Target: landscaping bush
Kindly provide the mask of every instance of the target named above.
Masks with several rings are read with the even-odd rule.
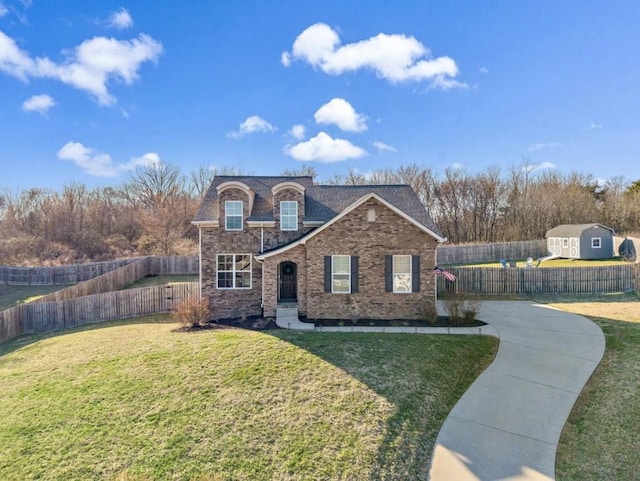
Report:
[[[424,320],[428,323],[433,324],[437,322],[437,311],[436,306],[434,302],[429,300],[425,300],[422,305],[422,313]]]
[[[172,313],[173,319],[187,329],[202,327],[209,319],[211,315],[208,298],[203,297],[199,299],[191,298],[185,300],[177,305]]]
[[[451,324],[460,324],[473,321],[475,318],[479,310],[480,302],[476,299],[472,299],[466,291],[460,291],[451,294],[447,301],[443,302],[444,309],[448,316]]]

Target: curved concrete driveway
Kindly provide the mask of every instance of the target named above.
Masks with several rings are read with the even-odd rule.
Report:
[[[445,421],[437,437],[429,475],[430,481],[505,480],[555,480],[555,462],[557,445],[564,425],[579,394],[604,354],[605,340],[600,328],[586,318],[530,302],[512,301],[483,301],[479,317],[494,327],[500,339],[500,346],[495,360],[477,379],[454,407]]]

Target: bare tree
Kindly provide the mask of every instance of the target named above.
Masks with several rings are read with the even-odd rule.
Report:
[[[232,167],[223,167],[219,168],[213,167],[201,167],[197,170],[190,173],[189,191],[198,198],[204,197],[215,176],[230,175],[244,175],[240,168]]]
[[[309,176],[315,179],[317,176],[317,172],[314,167],[306,164],[303,164],[300,168],[296,169],[286,169],[279,174],[282,176],[294,177],[303,176]]]

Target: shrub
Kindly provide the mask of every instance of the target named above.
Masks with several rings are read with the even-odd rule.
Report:
[[[466,298],[464,303],[462,311],[462,317],[465,322],[471,322],[475,320],[480,308],[480,301],[477,299]]]
[[[197,328],[203,325],[208,321],[211,314],[208,298],[204,297],[199,299],[195,298],[190,298],[183,301],[176,306],[172,312],[172,316],[175,321],[180,323],[185,329]]]
[[[436,323],[437,319],[437,311],[436,307],[435,302],[425,299],[422,304],[421,308],[423,317],[426,322],[432,324]]]
[[[465,322],[470,322],[474,320],[479,310],[480,303],[478,300],[470,298],[467,292],[462,291],[451,294],[449,298],[443,302],[444,310],[448,314],[450,323],[453,324],[461,324]]]

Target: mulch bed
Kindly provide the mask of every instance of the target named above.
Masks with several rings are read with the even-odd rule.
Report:
[[[348,327],[352,326],[367,327],[458,327],[480,327],[486,325],[484,321],[475,320],[468,322],[452,323],[448,316],[438,316],[436,322],[430,323],[423,320],[405,320],[401,319],[385,320],[378,320],[360,319],[355,321],[349,320],[325,319],[316,319],[312,320],[316,326],[321,326],[325,327],[334,326],[343,326]],[[312,322],[301,317],[300,321]]]

